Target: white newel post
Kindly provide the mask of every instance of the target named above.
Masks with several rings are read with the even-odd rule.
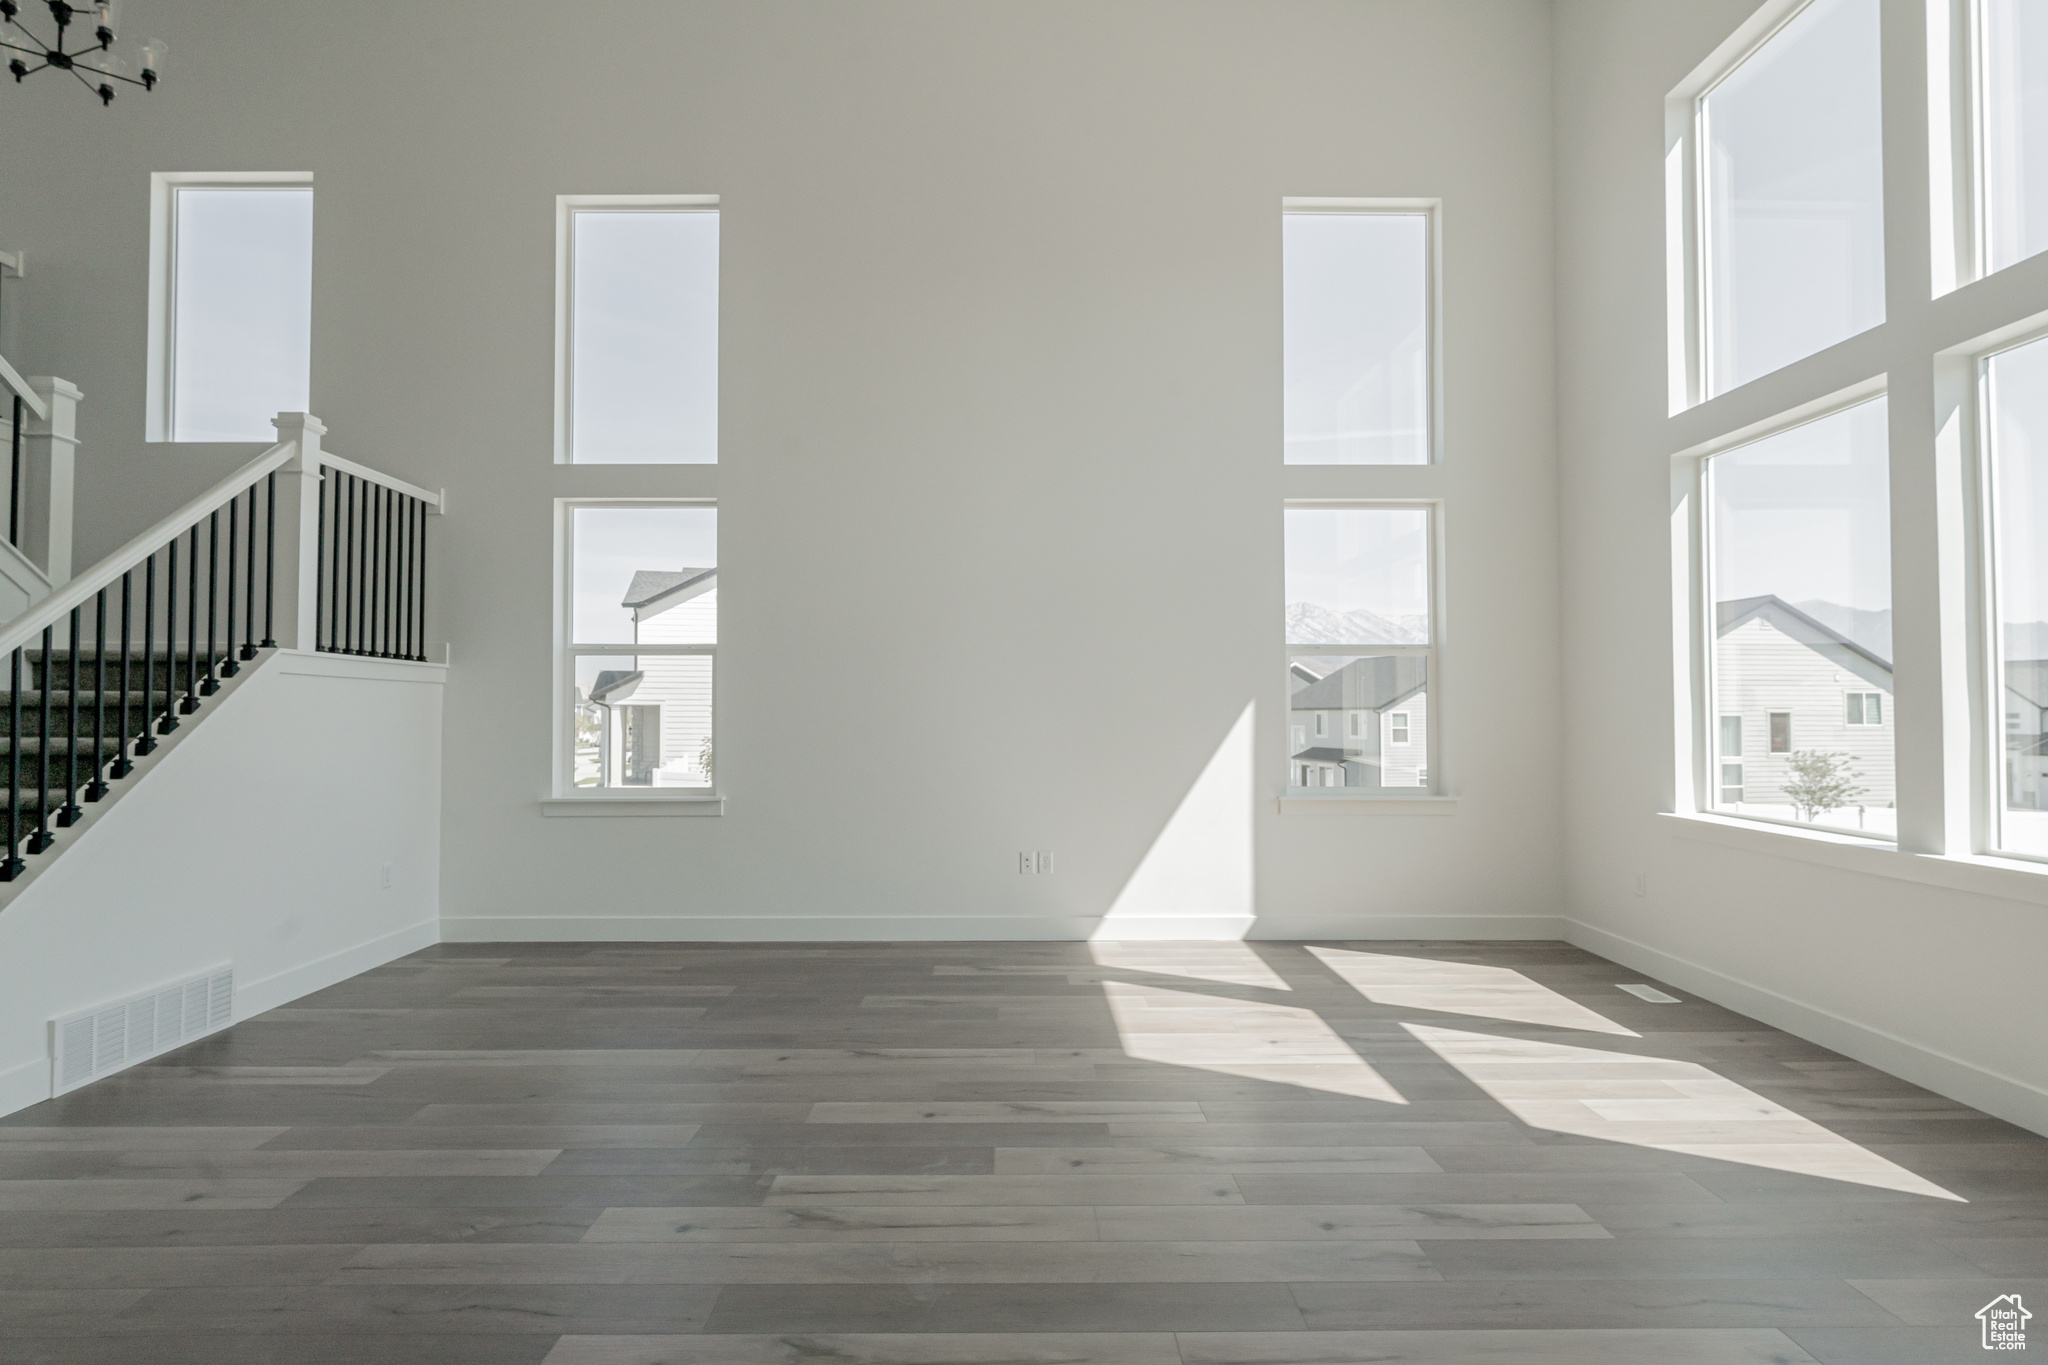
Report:
[[[43,570],[53,586],[60,586],[72,576],[76,410],[83,393],[66,379],[34,375],[26,381],[49,412],[46,420],[24,410],[21,497],[21,551]]]
[[[316,647],[317,597],[319,580],[317,559],[321,440],[327,430],[317,417],[302,413],[280,413],[273,421],[280,440],[298,442],[299,457],[278,472],[276,521],[278,574],[275,635],[279,647],[312,652]]]

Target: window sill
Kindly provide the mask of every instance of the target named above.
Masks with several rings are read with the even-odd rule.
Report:
[[[1750,822],[1707,814],[1662,812],[1659,816],[1677,836],[1755,852],[1953,890],[2048,905],[2048,864],[1984,855],[1954,856],[1903,852],[1894,845],[1845,835]]]
[[[716,795],[672,796],[641,796],[611,795],[542,799],[540,805],[544,816],[560,818],[678,818],[723,816],[724,797]]]
[[[1457,814],[1457,798],[1445,796],[1413,797],[1369,797],[1338,794],[1322,795],[1299,793],[1279,797],[1279,813],[1284,816],[1447,816]]]

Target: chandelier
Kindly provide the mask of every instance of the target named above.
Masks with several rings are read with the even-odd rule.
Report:
[[[7,52],[6,68],[18,83],[29,74],[47,69],[69,72],[108,106],[116,96],[115,81],[154,90],[167,49],[163,42],[153,39],[139,47],[140,72],[131,75],[128,59],[114,52],[119,0],[99,0],[79,7],[62,0],[46,0],[55,31],[54,44],[42,41],[20,21],[18,0],[0,0],[0,48]],[[67,37],[74,23],[91,23],[91,39],[74,50],[66,50]]]

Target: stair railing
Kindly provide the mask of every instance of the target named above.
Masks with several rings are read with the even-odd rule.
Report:
[[[7,541],[13,546],[20,547],[20,519],[23,449],[23,428],[25,409],[33,411],[38,418],[47,420],[47,408],[18,373],[0,355],[0,385],[11,399],[10,445],[11,449]],[[4,300],[4,280],[22,275],[24,263],[21,254],[0,252],[0,300]]]
[[[14,881],[28,869],[22,853],[41,854],[84,815],[82,804],[100,801],[172,732],[262,651],[283,648],[426,662],[426,518],[444,510],[445,497],[321,450],[322,424],[306,414],[281,414],[275,423],[283,440],[0,628],[10,687],[6,849],[0,882]],[[23,734],[24,699],[39,712],[35,736]],[[81,666],[89,667],[93,701],[80,706]],[[53,746],[64,753],[53,808]],[[34,785],[33,820],[27,819],[25,783]],[[109,681],[119,697],[109,734]],[[24,751],[33,746],[33,771],[24,771]]]

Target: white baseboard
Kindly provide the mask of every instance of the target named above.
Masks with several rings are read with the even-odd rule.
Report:
[[[1572,944],[1658,978],[1701,997],[2034,1132],[2048,1135],[2048,1091],[1863,1023],[1852,1020],[1583,922],[1565,919],[1565,939]]]
[[[1253,938],[1437,941],[1468,940],[1498,941],[1563,940],[1565,920],[1557,915],[1530,914],[1526,915],[1394,915],[1277,917],[1260,923],[1287,932],[1254,932]]]
[[[0,1072],[0,1117],[50,1099],[52,1083],[52,1061],[47,1055],[23,1062]]]
[[[1558,916],[1364,916],[1179,917],[983,916],[825,917],[817,916],[646,917],[522,916],[445,917],[440,924],[442,942],[813,942],[1088,941],[1376,939],[1385,940],[1493,940],[1562,939],[1564,921]]]
[[[239,986],[235,993],[234,1017],[237,1022],[282,1005],[439,942],[442,938],[438,921],[428,920],[264,979]]]

